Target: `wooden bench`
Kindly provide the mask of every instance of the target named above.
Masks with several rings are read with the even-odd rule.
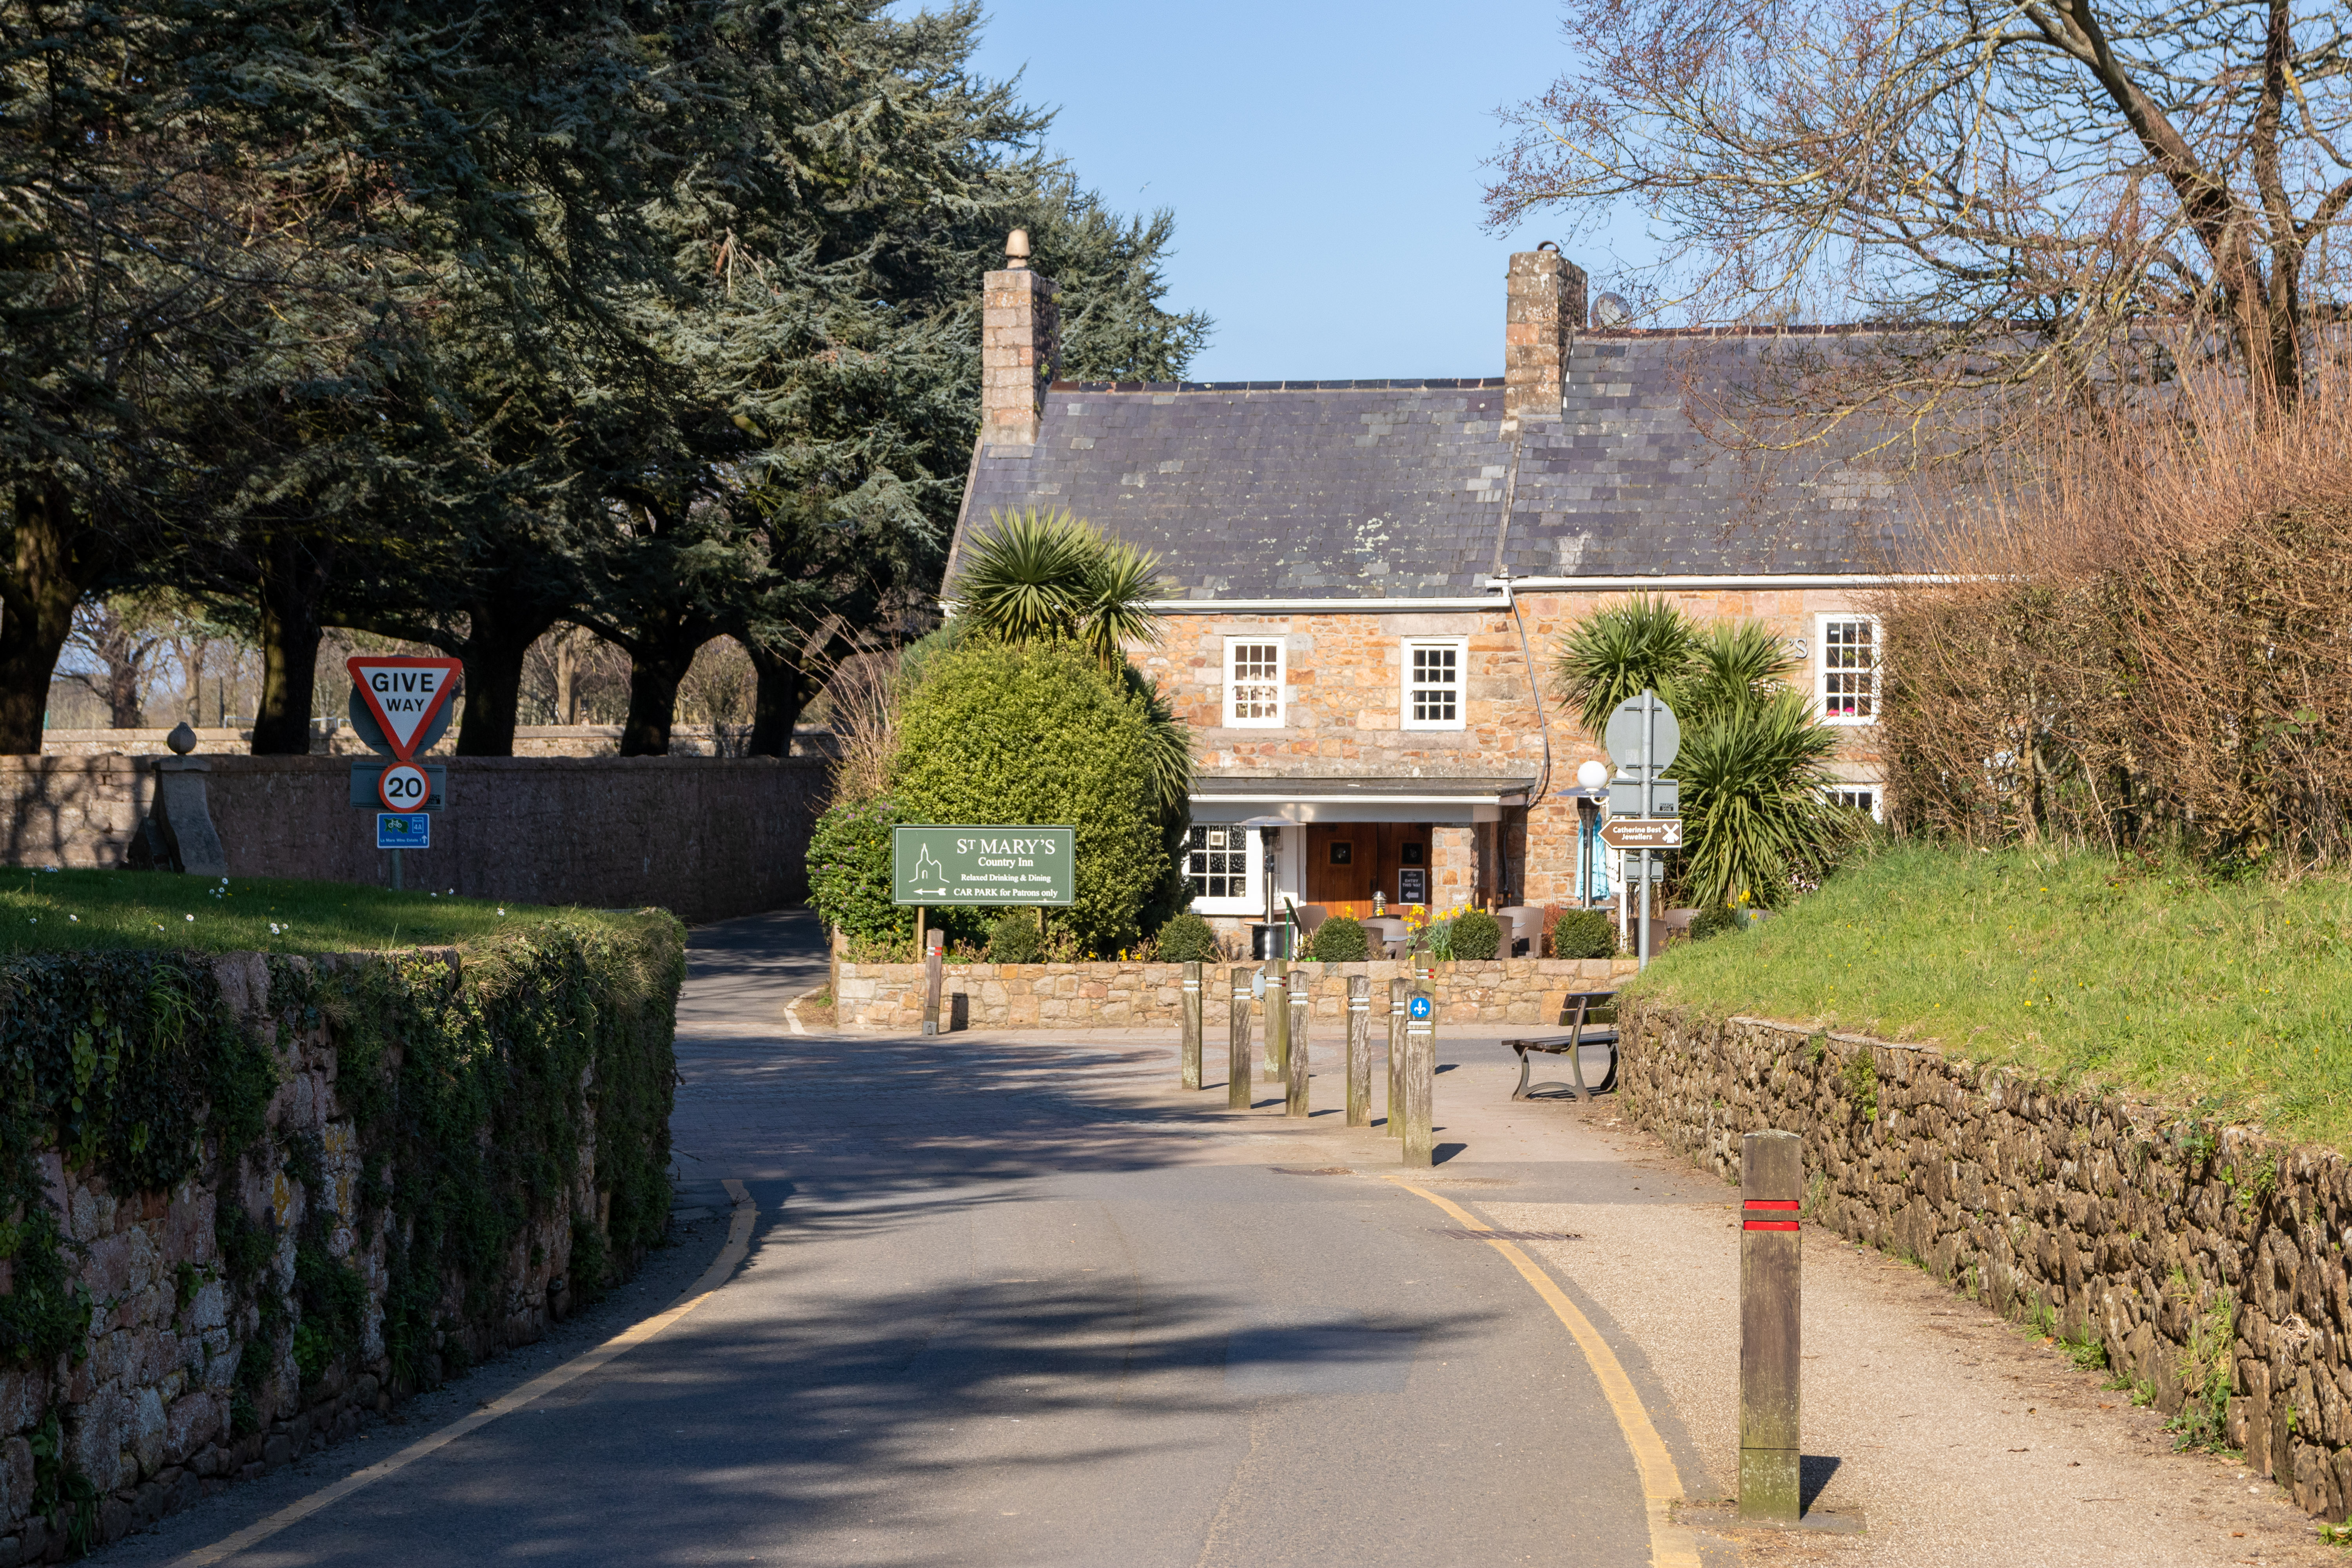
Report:
[[[1515,1101],[1561,1093],[1585,1102],[1596,1093],[1612,1087],[1617,1067],[1616,1048],[1619,1037],[1613,1016],[1614,991],[1570,993],[1564,1001],[1573,1013],[1570,1034],[1566,1037],[1505,1039],[1502,1043],[1517,1052],[1521,1069],[1519,1081],[1511,1097]],[[1531,1053],[1568,1055],[1573,1084],[1554,1082],[1530,1084]],[[1603,1044],[1609,1048],[1609,1065],[1599,1086],[1587,1086],[1582,1069],[1581,1047]],[[1612,1015],[1605,1024],[1594,1026],[1591,1015],[1604,1010]]]

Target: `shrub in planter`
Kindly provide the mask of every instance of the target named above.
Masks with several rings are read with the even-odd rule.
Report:
[[[1311,939],[1307,956],[1319,963],[1350,963],[1366,961],[1370,952],[1369,937],[1360,923],[1349,916],[1334,916],[1325,921]]]
[[[1173,916],[1162,925],[1157,934],[1157,950],[1159,961],[1167,963],[1214,962],[1222,956],[1222,951],[1214,931],[1203,918],[1188,910]]]
[[[1005,910],[991,926],[986,952],[988,962],[997,963],[1029,963],[1038,962],[1045,944],[1034,911],[1026,908]]]
[[[1496,957],[1502,942],[1501,924],[1491,915],[1482,910],[1469,910],[1454,919],[1451,945],[1453,958],[1465,961],[1486,961]]]
[[[1704,910],[1694,918],[1689,928],[1689,939],[1695,942],[1703,941],[1726,932],[1735,932],[1744,930],[1747,922],[1746,918],[1740,910],[1728,905],[1716,905]]]
[[[1568,959],[1596,959],[1614,956],[1617,947],[1617,932],[1613,922],[1606,910],[1589,909],[1565,911],[1550,932],[1551,956]]]

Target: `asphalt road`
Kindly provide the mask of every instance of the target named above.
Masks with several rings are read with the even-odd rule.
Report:
[[[741,1179],[761,1212],[748,1260],[726,1287],[674,1328],[582,1379],[232,1558],[249,1565],[456,1563],[1047,1565],[1648,1563],[1652,1548],[1636,1466],[1592,1373],[1559,1321],[1496,1249],[1447,1234],[1457,1222],[1385,1180],[1394,1145],[1339,1125],[1339,1073],[1319,1074],[1312,1122],[1286,1121],[1271,1095],[1249,1113],[1226,1112],[1214,1048],[1206,1092],[1178,1092],[1164,1043],[1121,1037],[796,1036],[780,1023],[782,1001],[824,974],[805,912],[740,921],[698,932],[682,1017],[677,1139],[688,1201],[724,1210],[721,1178]],[[1501,1124],[1465,1142],[1430,1185],[1466,1207],[1489,1185],[1519,1201],[1665,1203],[1687,1196],[1604,1158],[1576,1158]],[[287,1478],[232,1490],[116,1551],[150,1562],[214,1541],[286,1501]],[[385,1453],[382,1437],[311,1460],[320,1485]],[[1706,1495],[1665,1400],[1649,1396],[1692,1495]],[[1640,1389],[1655,1394],[1644,1363],[1594,1309]]]

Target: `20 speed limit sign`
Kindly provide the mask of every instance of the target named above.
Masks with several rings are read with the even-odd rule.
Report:
[[[378,795],[387,811],[408,813],[424,809],[431,793],[430,782],[424,769],[409,763],[395,763],[384,770],[378,779]]]

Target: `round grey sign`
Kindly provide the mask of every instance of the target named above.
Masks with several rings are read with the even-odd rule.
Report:
[[[1643,696],[1627,700],[1613,711],[1605,729],[1605,746],[1619,767],[1631,771],[1641,765],[1644,730],[1653,721],[1644,714],[1645,697],[1655,705],[1649,763],[1654,771],[1669,765],[1678,753],[1681,737],[1678,721],[1664,702],[1646,693]]]

